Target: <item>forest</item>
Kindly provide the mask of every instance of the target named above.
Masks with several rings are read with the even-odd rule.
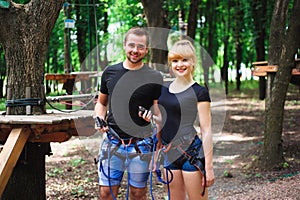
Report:
[[[123,60],[122,43],[124,33],[133,26],[148,27],[151,36],[150,53],[145,62],[149,63],[153,68],[162,72],[166,79],[170,77],[166,57],[170,43],[179,38],[185,37],[192,40],[198,52],[199,67],[195,73],[195,78],[199,83],[207,86],[214,93],[217,100],[232,99],[232,96],[239,96],[241,102],[245,93],[243,85],[251,84],[255,85],[255,96],[263,110],[258,111],[263,117],[260,121],[259,129],[262,135],[260,153],[254,164],[257,169],[264,170],[284,169],[292,165],[287,158],[287,144],[283,142],[286,135],[286,119],[293,120],[292,126],[287,128],[294,134],[298,133],[295,124],[299,123],[298,117],[299,109],[297,89],[293,89],[292,101],[289,91],[291,86],[299,89],[300,83],[300,40],[299,36],[300,30],[300,0],[273,0],[257,1],[235,0],[191,0],[187,1],[179,0],[72,0],[51,0],[47,1],[29,0],[0,0],[0,87],[1,109],[5,110],[5,100],[24,98],[27,88],[31,88],[31,97],[36,98],[42,98],[53,95],[91,93],[97,91],[97,82],[90,83],[80,91],[69,91],[60,84],[47,80],[46,74],[61,74],[70,75],[83,72],[99,74],[107,66]],[[227,132],[231,124],[238,125],[223,116],[231,111],[222,110],[222,118],[227,121],[215,122],[219,132],[223,127]],[[44,114],[46,109],[44,104],[32,107],[33,114]],[[11,114],[25,114],[26,108],[10,108]],[[292,108],[295,119],[291,119],[285,114]],[[270,71],[256,72],[257,65]],[[255,124],[251,126],[248,119],[249,127],[244,129],[250,133]],[[299,163],[298,158],[293,158],[292,163],[298,167]],[[236,128],[245,128],[240,124]],[[253,102],[243,103],[251,105]]]
[[[98,70],[94,59],[89,59],[90,63],[84,64],[88,56],[95,57],[97,52],[94,48],[98,47],[99,57],[99,62],[102,69],[109,64],[122,59],[121,55],[117,56],[110,56],[111,52],[107,52],[107,45],[112,41],[120,34],[124,33],[129,27],[136,26],[148,26],[146,13],[142,6],[154,6],[147,11],[155,10],[161,14],[149,16],[153,21],[161,21],[153,26],[165,28],[171,31],[183,32],[198,44],[205,49],[213,61],[214,65],[210,68],[209,77],[216,70],[220,71],[226,69],[234,72],[232,74],[241,74],[241,69],[251,69],[253,61],[263,61],[267,59],[270,25],[274,1],[244,1],[240,0],[222,1],[203,1],[199,0],[185,1],[178,0],[162,1],[154,1],[149,5],[149,1],[128,0],[114,1],[106,0],[96,1],[77,1],[65,1],[52,32],[46,56],[45,67],[45,73],[62,73],[74,71],[96,71]],[[0,85],[3,88],[6,75],[6,68],[3,48],[0,48],[0,62],[1,68]],[[66,19],[74,20],[74,28],[66,29],[64,23]],[[237,91],[240,87],[240,76],[228,77],[236,82]],[[3,90],[0,90],[0,97],[4,96]],[[152,19],[161,15],[161,19]],[[20,1],[20,3],[26,3],[26,1]],[[160,70],[165,70],[165,68],[160,68]]]

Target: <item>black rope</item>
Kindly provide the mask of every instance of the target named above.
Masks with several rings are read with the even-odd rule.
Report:
[[[36,106],[45,105],[45,100],[37,98],[24,98],[22,99],[16,99],[10,100],[6,100],[6,107],[10,107],[23,106]]]
[[[61,112],[68,113],[76,112],[87,108],[90,103],[91,105],[92,101],[93,103],[96,95],[95,93],[95,96],[91,99],[83,106],[80,108],[73,110],[63,110],[58,108],[51,104],[51,102],[46,99],[45,99],[47,103],[52,109],[57,110]],[[60,102],[60,100],[57,101]]]

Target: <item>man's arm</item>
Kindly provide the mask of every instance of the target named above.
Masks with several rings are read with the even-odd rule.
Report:
[[[105,120],[107,114],[107,110],[108,96],[107,94],[102,94],[104,93],[99,92],[99,94],[96,105],[95,106],[95,115],[100,118],[100,119]],[[102,132],[104,132],[108,131],[108,127],[106,126],[101,128],[96,128],[98,129]]]

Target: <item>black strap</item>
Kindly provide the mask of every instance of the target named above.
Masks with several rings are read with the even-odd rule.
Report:
[[[29,106],[27,105],[34,106],[45,105],[45,101],[43,99],[33,98],[24,98],[22,99],[6,100],[6,107],[24,106]]]

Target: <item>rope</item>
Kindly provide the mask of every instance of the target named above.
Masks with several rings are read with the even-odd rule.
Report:
[[[45,101],[41,99],[35,98],[25,98],[21,99],[7,100],[6,101],[6,107],[10,107],[23,106],[36,106],[45,105]]]
[[[72,110],[63,110],[58,108],[54,106],[46,99],[45,100],[46,102],[52,109],[57,110],[61,112],[68,113],[76,112],[84,109],[87,108],[87,107],[90,103],[94,101],[94,98],[92,98],[92,99],[88,101],[85,105],[78,109]]]

